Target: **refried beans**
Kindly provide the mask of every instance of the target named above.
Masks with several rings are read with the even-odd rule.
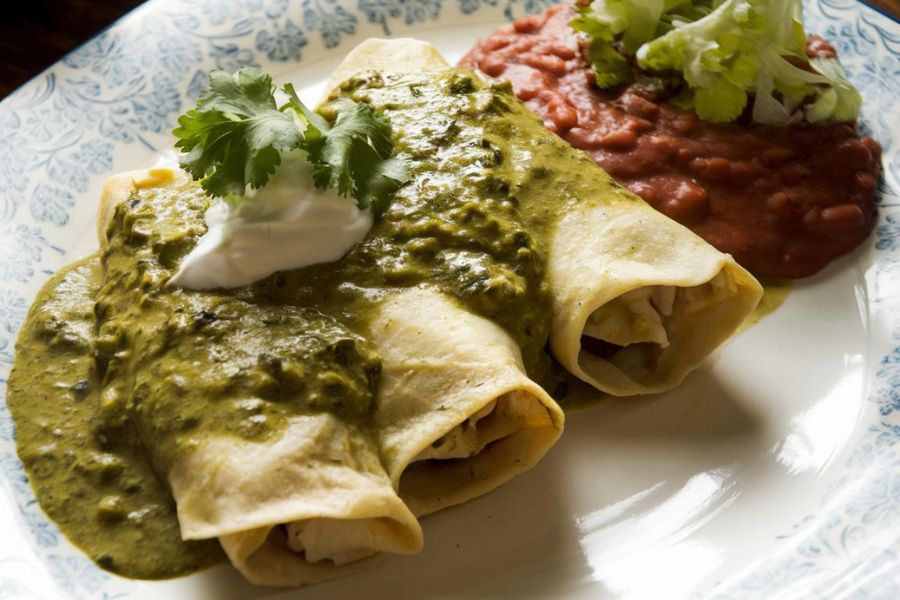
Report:
[[[588,154],[610,175],[660,211],[688,227],[717,248],[734,256],[736,260],[758,276],[798,278],[815,274],[830,261],[856,247],[872,230],[875,214],[874,200],[880,168],[881,147],[874,139],[860,136],[855,122],[820,125],[795,124],[784,128],[754,124],[745,118],[734,124],[716,124],[700,121],[694,113],[665,103],[666,87],[660,80],[639,76],[612,90],[599,90],[595,84],[593,70],[568,23],[575,14],[570,6],[553,6],[543,14],[520,19],[484,39],[461,60],[460,65],[478,69],[493,78],[510,80],[518,97],[553,131]],[[834,49],[821,38],[811,37],[806,50],[812,56],[834,57]]]

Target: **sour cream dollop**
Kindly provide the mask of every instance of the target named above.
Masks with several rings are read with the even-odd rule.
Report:
[[[338,260],[366,236],[373,223],[372,210],[359,210],[355,200],[315,188],[312,167],[299,151],[287,156],[266,185],[258,190],[248,190],[248,194],[238,201],[216,200],[204,215],[208,230],[200,239],[197,245],[184,259],[169,285],[198,290],[236,287],[252,283],[275,272]]]

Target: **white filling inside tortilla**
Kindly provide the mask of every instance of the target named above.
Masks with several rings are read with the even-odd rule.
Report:
[[[534,418],[531,414],[536,410],[545,413],[546,409],[530,394],[518,390],[504,394],[490,402],[449,431],[419,453],[413,461],[467,459],[476,456],[492,443],[512,435],[521,429],[524,423]],[[384,529],[390,526],[381,519],[354,519],[348,520],[324,518],[315,518],[291,523],[286,526],[287,544],[292,551],[303,554],[308,562],[313,563],[326,560],[338,565],[354,562],[383,551],[391,551],[395,549],[383,547],[385,541],[394,537]]]
[[[681,288],[670,286],[646,286],[629,291],[608,302],[592,313],[585,324],[584,335],[624,347],[634,343],[650,342],[666,348],[669,344],[664,318],[671,316],[676,299],[680,294]]]
[[[709,281],[697,286],[685,287],[657,285],[637,288],[624,293],[600,307],[591,314],[585,324],[583,335],[621,347],[608,360],[631,377],[640,378],[652,370],[661,350],[669,347],[673,330],[685,315],[695,314],[725,299],[735,283],[728,273],[722,271]]]
[[[315,518],[306,520],[293,522],[286,526],[287,544],[292,551],[303,554],[309,564],[328,560],[337,566],[357,561],[383,551],[390,552],[398,551],[388,541],[394,538],[389,525],[384,519],[348,519]]]
[[[531,395],[517,391],[505,394],[493,400],[467,419],[449,431],[419,453],[412,461],[462,459],[469,458],[478,454],[489,444],[513,434],[521,427],[521,418],[532,410],[534,404],[539,404]]]

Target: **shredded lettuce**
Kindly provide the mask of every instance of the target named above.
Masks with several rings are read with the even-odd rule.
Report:
[[[678,24],[690,22],[711,12],[710,0],[695,2],[688,0],[594,0],[592,4],[575,6],[579,15],[569,23],[573,29],[584,33],[592,39],[588,47],[590,58],[595,69],[597,84],[602,90],[626,82],[630,72],[628,62],[624,54],[634,55],[644,43],[665,33]]]
[[[590,6],[581,8],[571,27],[590,36],[589,53],[595,68],[599,87],[610,87],[626,81],[629,73],[627,59],[619,53],[634,54],[641,69],[656,71],[678,71],[690,90],[679,101],[693,105],[699,117],[712,122],[729,122],[740,116],[753,96],[752,120],[761,123],[781,125],[802,120],[812,123],[853,120],[858,115],[861,99],[836,59],[805,57],[806,35],[803,28],[801,0],[595,0]]]

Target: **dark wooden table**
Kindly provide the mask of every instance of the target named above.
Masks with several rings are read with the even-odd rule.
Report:
[[[12,0],[4,3],[3,15],[0,19],[0,93],[1,99],[58,60],[64,55],[143,2],[143,0]]]
[[[881,10],[881,11],[894,16],[895,18],[900,19],[900,0],[866,0],[867,3]]]
[[[14,0],[5,3],[0,30],[0,99],[5,96],[118,18],[143,2],[143,0]],[[885,12],[900,18],[900,0],[865,0],[870,4],[876,6]]]

